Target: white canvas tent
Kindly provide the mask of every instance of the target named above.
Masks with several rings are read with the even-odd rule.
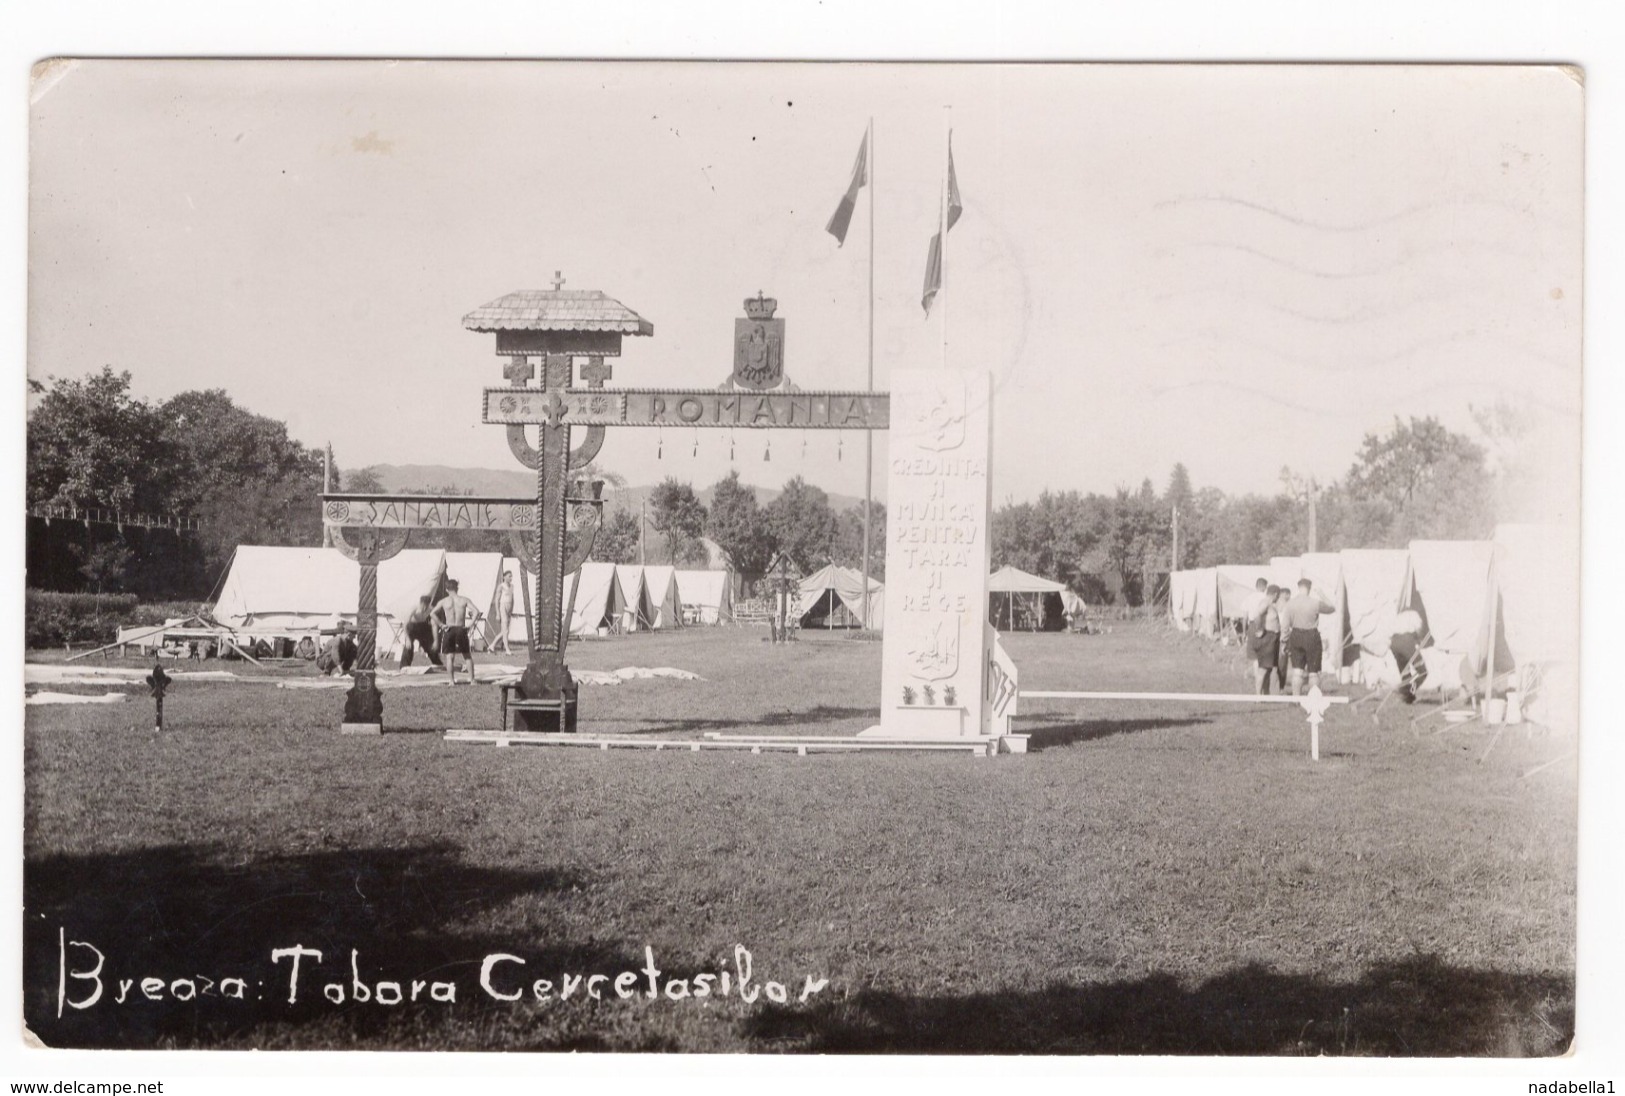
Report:
[[[1210,637],[1216,635],[1219,627],[1218,578],[1216,568],[1199,568],[1172,572],[1170,579],[1170,609],[1175,625],[1182,631],[1192,631],[1199,635]]]
[[[1398,685],[1399,669],[1390,652],[1393,620],[1399,608],[1409,561],[1408,553],[1401,549],[1347,549],[1338,553],[1348,618],[1347,631],[1349,642],[1358,651],[1349,650],[1344,663],[1357,665],[1359,679],[1367,684]]]
[[[336,627],[342,619],[355,624],[359,598],[360,565],[332,548],[242,545],[236,549],[214,610],[215,619],[224,626],[254,634],[298,636]],[[398,649],[403,622],[422,596],[439,597],[446,569],[444,550],[437,549],[406,549],[378,565],[377,624],[380,658]]]
[[[1409,544],[1409,561],[1399,601],[1400,606],[1421,612],[1432,647],[1453,654],[1475,654],[1475,661],[1482,658],[1484,627],[1489,595],[1493,542],[1483,541],[1416,540]]]
[[[1276,556],[1271,558],[1267,571],[1267,576],[1270,583],[1286,588],[1293,588],[1302,576],[1302,557],[1297,556],[1289,557]]]
[[[634,564],[616,564],[615,576],[622,607],[619,620],[619,630],[625,633],[652,630],[655,626],[657,612],[651,600],[646,581],[646,567]]]
[[[715,625],[734,621],[730,573],[722,570],[680,570],[673,571],[673,581],[676,588],[676,596],[685,623],[689,622],[707,625]]]
[[[989,619],[995,626],[1010,629],[1015,627],[1017,603],[1022,603],[1027,610],[1026,619],[1029,630],[1040,630],[1046,619],[1045,604],[1054,598],[1055,619],[1058,623],[1067,611],[1065,596],[1069,591],[1064,584],[1036,576],[1007,564],[991,575],[988,581],[989,603]]]
[[[869,580],[869,621],[864,621],[863,577],[859,571],[829,564],[803,579],[800,586],[801,627],[867,627],[873,630],[882,630],[884,617],[884,585],[872,576]]]
[[[654,614],[651,626],[659,631],[679,627],[682,623],[681,605],[677,595],[677,585],[675,579],[675,568],[667,565],[651,565],[643,568],[648,597]]]
[[[1495,587],[1499,595],[1497,670],[1515,669],[1514,686],[1520,691],[1523,711],[1532,720],[1571,732],[1578,724],[1578,684],[1580,557],[1578,530],[1572,526],[1504,524],[1495,529],[1493,565]]]
[[[614,564],[597,562],[585,562],[577,573],[567,576],[563,584],[563,606],[569,606],[574,592],[574,604],[570,624],[570,634],[577,636],[595,634],[600,628],[615,629],[621,624],[621,612],[626,606]]]

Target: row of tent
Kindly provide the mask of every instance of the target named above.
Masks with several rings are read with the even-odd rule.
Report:
[[[360,566],[331,548],[239,545],[222,582],[213,617],[220,625],[257,636],[299,637],[356,620]],[[733,620],[731,575],[725,571],[588,562],[564,580],[564,604],[571,607],[570,633],[579,636],[605,631],[630,632],[727,623]],[[496,642],[497,597],[502,574],[507,573],[515,591],[508,644],[525,644],[529,631],[520,561],[497,552],[455,552],[438,549],[405,549],[378,566],[377,610],[380,651],[387,656],[400,648],[406,619],[424,595],[435,602],[445,594],[447,578],[458,580],[460,593],[481,609],[480,633],[488,646]],[[802,628],[885,628],[885,585],[871,576],[866,604],[860,571],[830,564],[801,579],[798,590],[799,622]],[[1087,613],[1082,601],[1064,585],[1006,566],[989,578],[989,617],[1005,616],[1021,621],[1021,627],[1050,628]]]
[[[237,548],[220,588],[213,616],[220,625],[257,636],[299,637],[356,620],[360,566],[333,549],[244,545]],[[600,629],[632,631],[727,623],[732,620],[731,585],[727,571],[678,570],[672,567],[588,563],[565,580],[565,604],[574,603],[570,626],[573,635],[590,634]],[[523,571],[518,559],[495,552],[452,552],[439,549],[406,549],[378,565],[377,611],[380,652],[387,655],[401,647],[406,619],[424,595],[435,601],[444,596],[447,579],[457,579],[460,593],[481,609],[480,634],[488,646],[496,641],[497,600],[502,574],[507,573],[515,591],[508,637],[509,644],[525,644],[529,634]]]
[[[1347,669],[1347,676],[1371,684],[1397,683],[1399,668],[1388,648],[1400,611],[1414,610],[1424,621],[1423,654],[1432,684],[1445,689],[1460,681],[1464,670],[1482,675],[1493,636],[1495,671],[1527,685],[1531,672],[1547,678],[1546,697],[1576,691],[1579,642],[1579,546],[1577,530],[1564,526],[1503,524],[1485,541],[1414,540],[1404,549],[1362,549],[1274,558],[1266,565],[1234,565],[1172,572],[1170,579],[1169,613],[1178,629],[1212,637],[1240,628],[1255,595],[1257,578],[1289,588],[1305,577],[1333,604],[1334,612],[1320,616],[1320,627],[1328,668]],[[1575,679],[1575,690],[1552,688],[1554,677]]]

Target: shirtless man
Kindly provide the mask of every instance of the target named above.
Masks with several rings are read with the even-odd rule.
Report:
[[[496,634],[490,649],[494,650],[499,642],[503,653],[511,653],[508,638],[514,605],[514,591],[512,583],[512,572],[503,570],[497,592],[496,619]]]
[[[432,615],[441,623],[440,634],[441,655],[445,660],[452,686],[457,683],[457,655],[467,657],[470,684],[475,684],[475,663],[469,639],[469,629],[478,613],[472,601],[460,595],[458,580],[448,579],[446,583],[448,594],[433,608]]]
[[[1298,592],[1286,605],[1283,627],[1290,629],[1287,641],[1292,691],[1294,695],[1302,695],[1305,676],[1309,679],[1310,688],[1317,688],[1322,659],[1322,643],[1319,631],[1318,619],[1320,615],[1335,612],[1335,607],[1313,589],[1310,579],[1299,579]]]
[[[1246,641],[1255,661],[1255,691],[1260,694],[1268,694],[1270,676],[1275,672],[1280,626],[1275,620],[1273,605],[1275,588],[1262,578],[1256,582],[1256,593],[1248,599]]]

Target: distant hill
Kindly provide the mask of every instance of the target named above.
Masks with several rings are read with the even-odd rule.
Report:
[[[535,474],[529,471],[513,469],[458,468],[440,465],[398,465],[383,464],[371,466],[386,491],[430,490],[503,497],[533,496],[536,488]],[[654,490],[654,486],[633,486],[617,489],[605,485],[605,497],[611,508],[636,511]],[[828,492],[831,507],[837,512],[862,504],[861,498]],[[759,504],[766,505],[780,494],[780,489],[748,485],[755,491]],[[711,486],[697,492],[702,502],[709,507],[713,494]]]

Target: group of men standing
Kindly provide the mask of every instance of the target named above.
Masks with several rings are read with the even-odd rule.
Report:
[[[400,664],[404,670],[412,665],[417,647],[421,647],[434,667],[449,666],[451,684],[457,684],[458,658],[466,659],[469,684],[475,684],[475,662],[469,634],[481,615],[474,602],[460,594],[460,585],[457,579],[446,579],[446,596],[431,605],[431,597],[423,594],[407,618]],[[504,569],[500,578],[494,606],[494,633],[490,650],[511,653],[508,637],[514,604],[512,574]],[[355,644],[347,622],[318,658],[318,667],[328,673],[348,673],[355,658]]]
[[[1269,694],[1272,677],[1283,692],[1290,678],[1292,694],[1302,695],[1306,677],[1310,687],[1317,687],[1323,655],[1318,617],[1335,611],[1335,606],[1316,590],[1309,579],[1299,579],[1296,591],[1269,583],[1267,579],[1259,578],[1248,612],[1248,643],[1255,660],[1255,690],[1261,694]]]

